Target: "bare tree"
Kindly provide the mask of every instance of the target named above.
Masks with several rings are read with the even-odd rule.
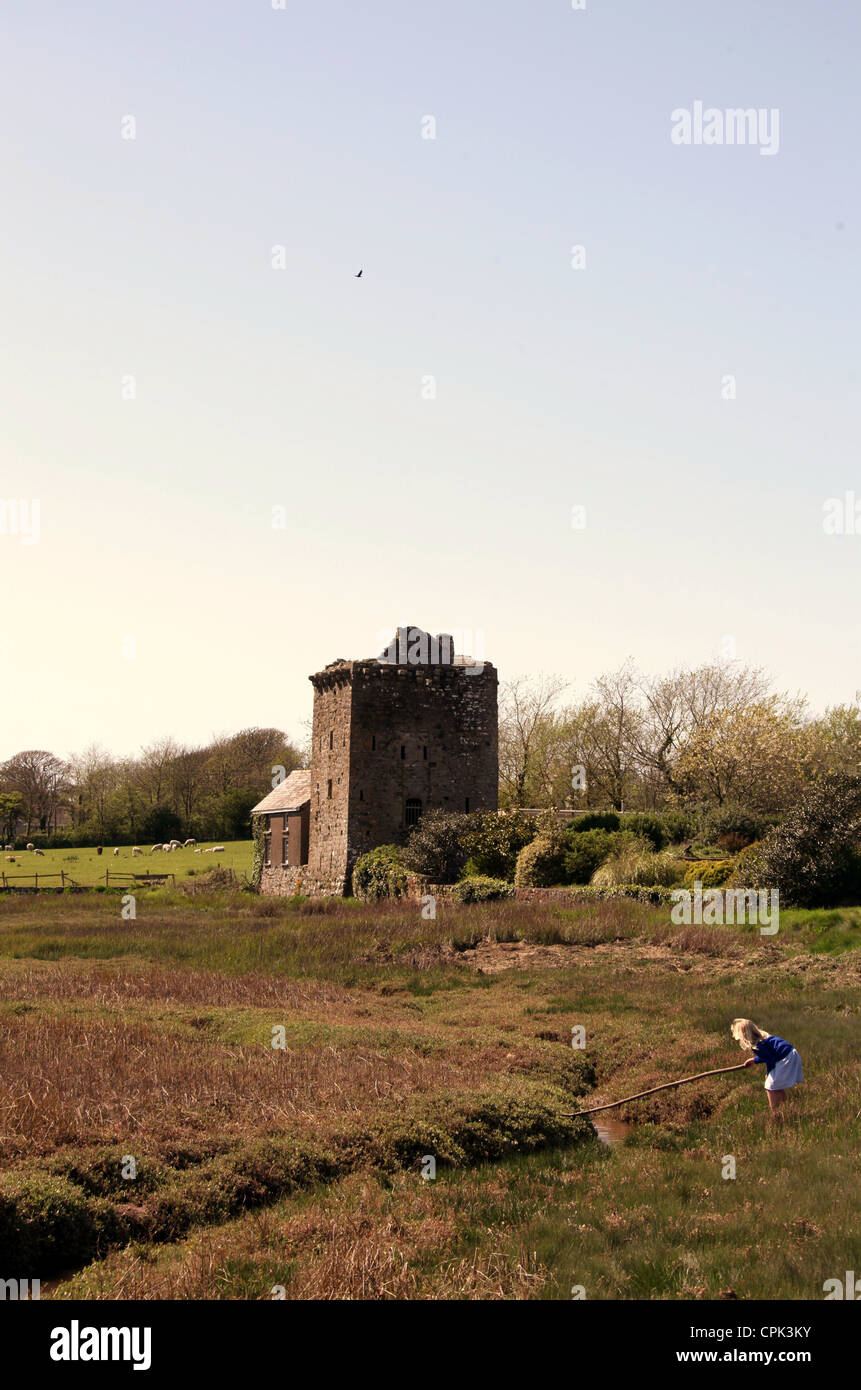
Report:
[[[21,792],[22,800],[22,811],[26,821],[26,833],[30,835],[34,824],[49,833],[54,827],[57,810],[68,794],[69,782],[69,770],[67,764],[51,752],[44,750],[26,750],[16,754],[5,763],[0,771],[0,777],[9,790]]]
[[[739,710],[765,699],[770,684],[763,670],[732,662],[714,662],[697,668],[677,670],[665,676],[639,679],[639,690],[644,703],[644,716],[639,726],[638,755],[643,768],[656,775],[671,793],[682,796],[691,792],[690,782],[681,772],[678,762],[687,743],[720,714]]]
[[[598,789],[608,804],[617,810],[623,810],[626,797],[638,774],[642,719],[635,669],[629,661],[616,670],[593,681],[591,698],[580,711],[580,737],[588,785]]]
[[[503,685],[499,724],[499,760],[500,784],[504,801],[513,806],[529,805],[529,793],[534,790],[538,774],[537,759],[543,737],[554,720],[554,707],[559,697],[567,687],[567,683],[558,675],[542,675],[534,682],[521,675]]]
[[[155,741],[142,749],[137,765],[139,783],[150,805],[159,805],[170,791],[170,769],[181,748],[170,736]]]

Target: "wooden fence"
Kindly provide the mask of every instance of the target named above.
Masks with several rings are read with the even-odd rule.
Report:
[[[175,886],[175,874],[171,872],[154,873],[148,872],[143,874],[121,873],[105,870],[105,886],[109,887],[113,884],[120,886],[145,886],[149,884],[161,885],[170,880],[171,886]]]
[[[23,892],[44,891],[62,892],[66,888],[80,888],[80,884],[63,870],[56,874],[46,873],[7,875],[4,871],[0,872],[0,886],[2,890]],[[45,880],[60,880],[58,885],[49,884]]]
[[[43,873],[8,875],[4,871],[0,871],[0,891],[21,892],[60,892],[70,889],[83,891],[96,885],[82,885],[62,870],[58,873]],[[105,870],[105,887],[117,886],[136,887],[151,885],[161,885],[169,881],[175,887],[175,873],[167,873],[123,874]]]

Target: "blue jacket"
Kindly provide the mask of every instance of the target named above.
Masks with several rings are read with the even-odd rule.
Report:
[[[772,1071],[777,1063],[782,1060],[794,1050],[791,1044],[778,1036],[772,1036],[760,1042],[754,1050],[753,1055],[757,1062],[766,1064],[768,1074]]]

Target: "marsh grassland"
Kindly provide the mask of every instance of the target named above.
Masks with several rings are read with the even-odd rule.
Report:
[[[822,1283],[859,1266],[857,1163],[861,1108],[859,912],[784,913],[776,938],[745,928],[674,927],[664,910],[612,899],[567,909],[541,904],[439,905],[436,921],[424,921],[417,904],[279,901],[237,892],[158,890],[139,894],[136,921],[121,920],[119,897],[87,894],[4,899],[0,904],[0,1245],[5,1263],[0,1276],[40,1278],[46,1298],[255,1298],[374,1298],[567,1299],[581,1285],[588,1299],[823,1298]],[[768,1122],[761,1067],[655,1095],[615,1113],[633,1123],[629,1140],[608,1150],[588,1122],[565,1113],[742,1058],[727,1029],[738,1014],[792,1040],[803,1056],[806,1081],[789,1096],[784,1125]],[[585,1028],[585,1049],[570,1046],[576,1025]]]

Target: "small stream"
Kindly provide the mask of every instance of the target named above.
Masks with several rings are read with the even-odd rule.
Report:
[[[605,1116],[600,1119],[593,1119],[593,1123],[597,1133],[599,1141],[610,1148],[625,1142],[633,1127],[630,1123]]]

